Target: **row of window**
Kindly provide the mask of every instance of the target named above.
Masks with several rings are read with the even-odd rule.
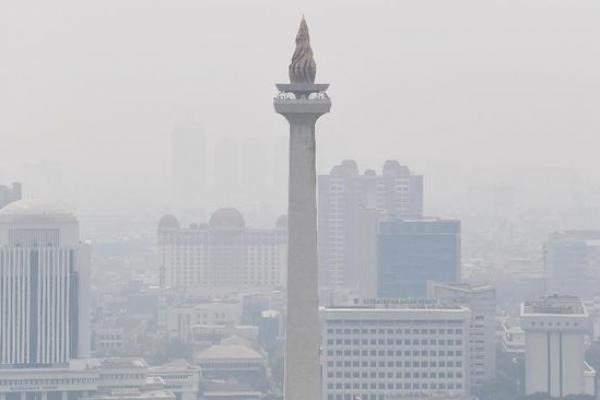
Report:
[[[347,371],[343,373],[338,371],[334,373],[330,372],[326,373],[328,378],[369,378],[373,379],[382,378],[386,378],[390,379],[394,377],[398,379],[405,378],[462,378],[464,373],[460,372],[446,371],[436,372],[429,371],[397,372],[395,374],[392,372],[384,372],[382,371],[378,372],[372,371],[369,373],[365,371],[361,373],[355,371],[351,373]]]
[[[454,329],[452,328],[447,328],[427,329],[423,328],[401,329],[378,329],[352,328],[354,329],[346,328],[327,328],[327,334],[368,334],[372,335],[377,334],[383,335],[387,334],[389,335],[414,334],[420,335],[427,334],[438,334],[449,335],[454,334],[459,335],[463,335],[463,329],[459,328]],[[407,324],[413,321],[395,321],[399,324]],[[366,321],[366,325],[373,325],[375,321]]]
[[[395,361],[397,362],[390,361],[386,362],[382,361],[359,361],[353,360],[355,361],[335,361],[337,362],[329,361],[327,363],[328,368],[339,367],[389,367],[387,368],[396,367],[424,367],[428,368],[443,367],[451,367],[462,368],[462,361]]]
[[[445,356],[452,357],[456,356],[459,357],[463,355],[463,350],[412,350],[378,350],[334,350],[328,349],[326,352],[327,356],[360,356],[364,357],[369,356],[379,356],[396,357],[404,355],[405,356],[423,356],[440,357]]]
[[[74,384],[95,383],[98,379],[90,377],[91,378],[64,378],[42,379],[25,379],[3,380],[0,379],[0,386],[9,386],[32,385],[47,385],[70,384]]]
[[[411,339],[368,339],[365,338],[361,339],[327,339],[327,345],[360,345],[358,344],[367,345],[409,345],[411,344],[416,345],[423,344],[447,346],[462,345],[463,343],[462,339]]]
[[[398,382],[394,383],[390,382],[386,383],[361,383],[356,382],[352,383],[343,383],[345,384],[338,383],[334,384],[330,383],[326,384],[328,389],[381,389],[385,390],[386,389],[390,390],[394,389],[413,390],[460,390],[464,387],[462,383],[456,383],[452,382],[448,383],[444,382],[422,382],[402,383]]]

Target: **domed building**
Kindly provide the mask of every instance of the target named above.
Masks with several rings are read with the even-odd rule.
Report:
[[[65,364],[74,358],[89,357],[89,274],[90,254],[88,245],[80,242],[78,224],[74,215],[62,207],[37,200],[17,200],[0,210],[0,282],[4,282],[0,288],[0,315],[10,317],[0,325],[0,348],[11,348],[15,351],[0,353],[0,366],[25,366]],[[8,284],[17,281],[23,284]]]
[[[164,287],[176,289],[229,290],[270,290],[285,286],[287,263],[287,220],[285,216],[278,218],[273,229],[260,229],[247,227],[243,216],[240,211],[234,208],[219,208],[211,215],[208,224],[193,224],[187,227],[181,227],[176,217],[172,215],[166,215],[160,218],[158,225],[158,244],[161,282]]]
[[[245,223],[244,219],[242,215],[237,209],[233,208],[220,208],[214,212],[210,219],[209,224],[211,228],[216,229],[242,229],[245,227]]]
[[[15,201],[0,209],[0,245],[19,246],[44,246],[77,245],[79,241],[79,231],[77,219],[62,206],[45,202],[36,199]]]

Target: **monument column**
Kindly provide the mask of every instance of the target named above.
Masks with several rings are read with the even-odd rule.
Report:
[[[327,84],[315,84],[316,67],[311,50],[307,25],[303,17],[296,39],[296,48],[289,68],[290,84],[276,84],[281,93],[274,99],[275,110],[286,118],[290,125],[289,170],[287,304],[284,383],[284,400],[317,400],[321,398],[320,353],[321,337],[318,306],[317,206],[316,206],[315,125],[318,118],[330,110],[331,103],[326,93]]]

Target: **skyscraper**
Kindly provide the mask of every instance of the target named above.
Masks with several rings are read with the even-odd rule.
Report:
[[[580,231],[572,231],[556,232],[550,235],[544,246],[544,263],[546,283],[546,294],[573,294],[583,297],[587,297],[596,294],[600,283],[600,231],[582,230]]]
[[[319,399],[321,394],[320,363],[319,349],[321,344],[318,308],[318,268],[317,245],[316,182],[315,158],[316,154],[315,125],[318,118],[330,110],[331,102],[326,94],[327,84],[315,84],[316,66],[311,48],[307,24],[303,17],[296,39],[296,47],[289,69],[290,84],[277,84],[280,93],[274,100],[275,111],[286,118],[290,125],[289,194],[287,310],[284,379],[284,399],[289,400]]]
[[[426,295],[426,281],[431,280],[443,282],[457,282],[460,278],[461,242],[460,221],[435,219],[424,219],[420,220],[393,220],[380,223],[378,234],[378,297],[422,297]]]
[[[360,263],[362,246],[360,223],[364,210],[374,210],[397,218],[421,218],[423,213],[423,176],[415,175],[405,166],[400,165],[398,161],[392,160],[385,161],[381,175],[377,175],[374,170],[366,170],[361,176],[357,163],[352,160],[346,160],[333,168],[329,175],[319,175],[318,180],[319,212],[319,259],[322,285],[331,288],[346,288],[357,289],[362,279],[362,267]]]
[[[70,359],[89,356],[90,337],[89,328],[89,247],[79,241],[78,221],[70,213],[35,201],[20,200],[0,209],[0,365],[12,366],[65,365]]]

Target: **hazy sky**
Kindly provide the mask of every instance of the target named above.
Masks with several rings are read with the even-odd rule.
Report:
[[[455,166],[463,171],[474,165],[503,165],[572,167],[596,177],[600,175],[598,158],[600,118],[600,3],[596,0],[489,0],[283,1],[172,0],[34,1],[3,0],[0,6],[0,184],[22,173],[24,164],[60,160],[70,193],[102,204],[117,197],[133,205],[164,188],[169,169],[169,136],[180,119],[194,118],[204,125],[209,144],[224,136],[239,140],[256,135],[275,141],[287,135],[286,121],[273,113],[274,82],[285,80],[300,16],[306,14],[317,64],[317,81],[331,83],[332,112],[318,123],[319,169],[326,172],[343,158],[357,158],[361,167],[381,167],[383,160],[393,157],[434,179],[436,172]]]

